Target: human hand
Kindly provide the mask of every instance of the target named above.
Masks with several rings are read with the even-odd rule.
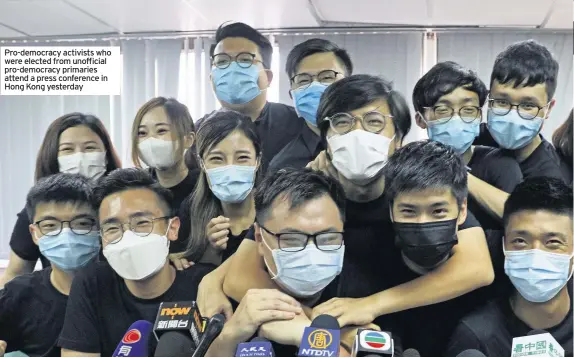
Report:
[[[279,320],[270,321],[261,325],[259,329],[259,336],[263,337],[271,341],[286,345],[299,346],[305,328],[311,325],[311,321],[303,312],[294,316],[294,319],[281,321]]]
[[[182,257],[183,253],[173,253],[175,254],[170,254],[169,257],[170,260],[177,270],[181,271],[190,267],[195,264],[193,262],[189,261],[184,257]]]
[[[228,236],[230,232],[230,219],[223,216],[219,216],[210,220],[206,227],[206,234],[209,242],[212,247],[218,251],[225,250],[227,247]]]
[[[341,328],[340,340],[343,346],[349,347],[351,351],[354,344],[355,338],[359,329],[365,329],[379,331],[381,330],[380,327],[375,324],[371,323],[371,324],[360,326],[347,326]]]
[[[4,341],[0,340],[0,357],[3,357],[5,353],[7,347],[7,343]]]
[[[225,315],[227,321],[232,317],[233,313],[232,306],[228,298],[223,291],[223,281],[217,276],[216,272],[211,272],[203,278],[198,287],[197,302],[199,310],[202,316],[210,317],[216,314],[221,313]]]
[[[376,304],[370,296],[365,298],[334,298],[326,302],[321,304],[313,309],[313,319],[319,315],[323,314],[327,314],[337,318],[340,327],[351,326],[349,325],[360,326],[371,324],[377,316],[375,311],[376,307]]]

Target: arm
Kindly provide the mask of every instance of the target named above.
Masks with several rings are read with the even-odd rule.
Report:
[[[33,272],[35,265],[36,261],[29,261],[25,260],[18,256],[15,252],[11,250],[10,255],[9,262],[7,267],[2,276],[0,276],[0,287],[1,289],[4,285],[15,277],[19,276],[24,274]]]
[[[498,220],[502,220],[504,209],[504,205],[509,196],[509,194],[485,182],[469,173],[468,176],[468,184],[469,194],[478,202],[480,206]]]
[[[223,291],[223,283],[231,265],[232,260],[234,256],[232,256],[228,259],[216,269],[204,277],[199,285],[197,298],[197,302],[200,313],[205,317],[210,317],[218,313],[223,313],[228,321],[231,317],[233,313],[231,304]]]

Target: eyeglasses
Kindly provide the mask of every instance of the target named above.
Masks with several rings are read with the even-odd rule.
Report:
[[[256,54],[245,52],[243,52],[236,55],[237,56],[232,56],[226,53],[222,53],[212,56],[212,64],[220,69],[224,69],[229,67],[234,60],[240,68],[248,68],[252,66],[254,62],[259,62],[263,64],[263,62],[256,59]]]
[[[330,122],[330,126],[337,134],[342,135],[351,131],[354,127],[357,119],[361,121],[362,126],[366,131],[377,134],[381,132],[385,129],[387,122],[393,118],[393,115],[384,114],[377,111],[373,111],[367,113],[362,116],[354,116],[348,113],[338,113],[325,119]]]
[[[65,221],[54,219],[47,219],[38,221],[34,223],[39,229],[42,234],[46,236],[56,236],[60,234],[63,228],[64,223],[68,223],[68,226],[73,233],[80,235],[85,235],[91,232],[96,226],[96,220],[88,217],[78,218],[69,221]]]
[[[277,238],[279,247],[280,250],[288,252],[297,252],[305,249],[310,239],[314,241],[316,247],[322,251],[335,251],[341,248],[343,244],[343,232],[325,232],[312,235],[301,233],[292,233],[286,232],[277,234],[269,230],[263,226],[259,225],[263,230]]]
[[[129,225],[129,229],[138,236],[145,237],[151,234],[153,230],[155,221],[160,220],[166,220],[171,218],[168,215],[163,217],[154,218],[146,217],[135,217],[126,223],[109,223],[102,225],[100,232],[102,239],[108,243],[117,243],[122,239],[124,231],[124,225]]]
[[[445,123],[449,121],[453,118],[456,112],[464,123],[471,123],[481,116],[481,108],[476,106],[464,106],[455,111],[455,109],[449,106],[441,105],[440,106],[428,107],[424,107],[424,108],[433,112],[434,118],[428,122]]]
[[[526,120],[531,120],[537,117],[539,113],[542,109],[550,104],[549,103],[541,107],[533,103],[525,102],[526,103],[514,104],[510,103],[508,100],[502,99],[489,99],[489,106],[493,113],[500,116],[505,116],[510,112],[513,107],[517,108],[518,115],[522,118]]]
[[[325,70],[320,72],[316,75],[312,75],[307,73],[303,73],[293,76],[290,80],[292,89],[305,89],[309,87],[312,83],[315,78],[318,82],[325,85],[329,85],[335,82],[338,75],[342,75],[342,73],[332,70]]]

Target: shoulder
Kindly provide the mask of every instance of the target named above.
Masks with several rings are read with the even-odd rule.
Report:
[[[104,285],[108,286],[112,285],[117,282],[119,277],[107,262],[93,262],[80,270],[75,276],[73,281],[72,286],[77,286],[79,285],[90,288],[96,288],[100,285]]]
[[[47,283],[49,284],[49,276],[52,268],[47,268],[45,269],[16,277],[7,283],[1,292],[3,297],[12,299],[15,302],[21,302],[35,295],[38,291],[38,287]]]
[[[268,109],[267,113],[268,117],[274,121],[296,121],[297,123],[301,122],[302,125],[304,121],[300,119],[296,112],[294,107],[283,104],[282,103],[268,102]]]
[[[459,231],[477,227],[480,227],[480,224],[473,214],[470,210],[467,210],[467,215],[466,219],[463,223],[463,224],[459,226]]]
[[[199,283],[203,278],[206,275],[215,269],[217,267],[214,265],[202,263],[196,263],[189,268],[185,270],[181,271],[177,271],[177,275],[181,275],[182,280],[184,280]]]
[[[488,341],[493,333],[499,332],[504,325],[507,319],[502,311],[502,303],[501,299],[490,301],[490,302],[478,309],[472,312],[460,320],[459,326],[464,326],[466,329],[474,334],[479,341],[483,342]]]

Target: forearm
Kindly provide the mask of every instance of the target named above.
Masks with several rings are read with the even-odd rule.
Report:
[[[468,176],[468,187],[470,195],[478,202],[480,206],[498,220],[502,220],[505,202],[508,198],[509,194],[485,182],[469,173]]]
[[[15,253],[11,251],[7,268],[4,272],[0,277],[0,289],[8,282],[14,278],[21,275],[33,272],[35,264],[35,262],[25,260],[20,257]]]
[[[238,342],[234,339],[231,336],[224,328],[220,335],[213,341],[205,355],[205,357],[234,357],[238,343],[239,344],[243,342]]]

